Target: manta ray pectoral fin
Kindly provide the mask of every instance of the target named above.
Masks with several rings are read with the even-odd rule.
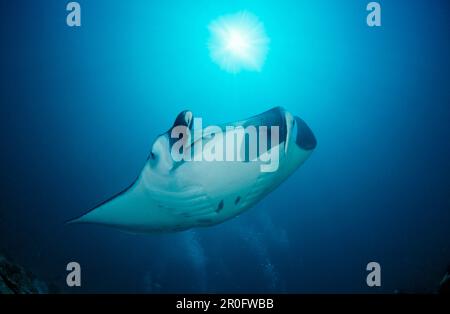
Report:
[[[136,179],[133,183],[123,190],[102,202],[88,211],[80,216],[77,217],[66,221],[65,224],[70,225],[70,224],[87,223],[100,223],[102,222],[96,220],[94,216],[94,212],[115,200],[122,196],[123,196],[132,189],[135,185],[137,181]]]

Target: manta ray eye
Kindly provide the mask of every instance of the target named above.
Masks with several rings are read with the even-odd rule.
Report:
[[[154,152],[152,151],[150,154],[150,159],[155,160],[156,158],[156,156]]]

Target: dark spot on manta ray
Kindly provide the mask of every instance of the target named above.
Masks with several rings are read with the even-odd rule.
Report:
[[[221,200],[218,205],[216,212],[218,213],[219,212],[223,209],[224,205],[224,200]]]
[[[240,202],[241,198],[239,195],[235,200],[235,205],[236,205]]]

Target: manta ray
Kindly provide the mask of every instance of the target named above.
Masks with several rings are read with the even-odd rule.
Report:
[[[254,126],[278,127],[279,141],[275,142],[276,146],[267,145],[266,150],[260,150],[257,154],[267,154],[277,149],[278,155],[278,167],[275,171],[267,172],[261,171],[262,159],[246,157],[240,160],[229,161],[219,160],[205,161],[186,160],[176,161],[172,158],[171,150],[177,139],[172,138],[172,132],[175,127],[182,126],[192,129],[193,115],[191,111],[185,110],[178,115],[170,129],[156,138],[146,162],[138,177],[129,187],[98,205],[83,215],[67,222],[71,223],[88,223],[104,225],[133,233],[147,233],[176,232],[199,227],[206,227],[219,224],[237,216],[253,206],[272,191],[291,175],[311,154],[316,146],[316,139],[312,131],[303,120],[279,106],[268,111],[244,120],[223,125],[222,129],[227,132],[226,126],[245,127]],[[206,144],[220,138],[207,133],[194,141]],[[243,149],[249,141],[243,141]]]

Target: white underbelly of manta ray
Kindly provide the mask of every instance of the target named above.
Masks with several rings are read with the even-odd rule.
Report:
[[[190,111],[184,111],[178,115],[173,126],[155,140],[149,157],[137,180],[128,188],[104,202],[80,217],[69,221],[69,223],[88,223],[101,224],[136,233],[169,232],[180,231],[196,227],[204,227],[218,224],[234,217],[251,207],[278,186],[308,158],[316,146],[316,140],[312,132],[303,120],[291,114],[279,106],[266,112],[248,119],[216,127],[215,132],[203,132],[200,138],[190,135],[196,133],[195,120]],[[217,153],[219,147],[224,147],[224,157],[230,148],[237,147],[237,155],[242,157],[233,159],[216,157],[211,159],[200,158],[208,147]],[[267,135],[268,141],[265,146],[250,139],[253,133],[257,136]],[[247,134],[231,146],[224,144],[225,139],[235,139],[237,134]],[[276,158],[276,168],[265,172],[270,161],[268,157]],[[251,155],[247,150],[256,147],[256,155]],[[181,153],[182,159],[174,156],[174,151]],[[187,132],[175,133],[183,127]],[[236,130],[244,130],[244,133],[236,133]],[[247,130],[258,130],[252,133]],[[196,144],[202,148],[197,150]]]

